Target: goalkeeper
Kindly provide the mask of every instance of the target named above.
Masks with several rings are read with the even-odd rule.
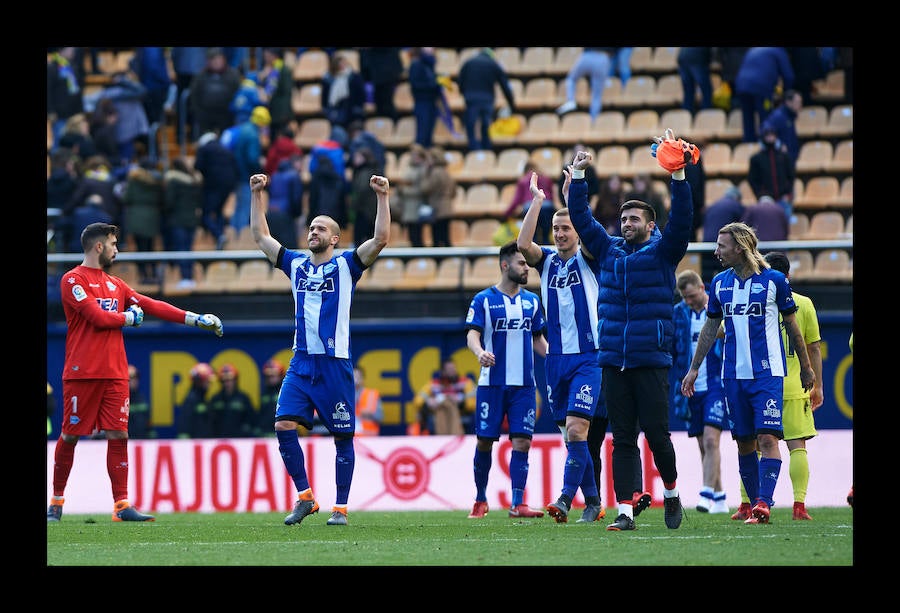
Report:
[[[161,319],[209,330],[221,337],[223,332],[221,320],[213,314],[200,315],[137,293],[121,279],[107,273],[117,256],[119,227],[106,223],[91,223],[80,233],[84,256],[82,263],[63,274],[60,285],[67,327],[66,351],[63,376],[63,421],[54,456],[52,495],[47,514],[47,522],[61,521],[65,487],[74,462],[74,451],[79,438],[100,430],[105,431],[107,440],[107,466],[114,504],[111,521],[153,521],[155,517],[138,512],[128,501],[128,438],[129,376],[122,327],[139,326],[144,320],[144,311]]]
[[[613,438],[612,475],[618,510],[616,520],[606,528],[612,531],[635,530],[635,501],[644,498],[641,486],[641,453],[637,443],[639,432],[643,430],[664,486],[663,496],[665,525],[676,530],[681,524],[683,511],[676,482],[676,457],[669,430],[668,372],[672,364],[673,323],[672,318],[676,268],[685,254],[691,237],[693,208],[690,185],[685,179],[685,164],[699,162],[699,149],[666,131],[665,137],[657,138],[649,152],[671,176],[671,212],[664,231],[657,230],[653,206],[639,200],[629,200],[620,205],[621,237],[610,236],[602,225],[593,218],[589,206],[584,171],[592,162],[592,155],[583,151],[576,152],[572,165],[565,171],[569,185],[567,203],[571,219],[586,251],[600,263],[598,307],[599,329],[599,363],[602,368],[602,390]]]

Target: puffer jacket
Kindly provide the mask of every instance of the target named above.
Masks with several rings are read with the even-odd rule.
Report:
[[[569,212],[573,224],[589,253],[601,263],[599,302],[598,308],[600,349],[599,362],[602,367],[632,368],[641,367],[671,367],[673,334],[672,313],[675,284],[675,269],[685,254],[692,234],[693,205],[690,186],[686,180],[671,180],[671,209],[668,222],[662,233],[654,232],[646,243],[628,246],[623,237],[610,236],[599,222],[594,219],[589,208],[586,182],[582,179],[572,180],[569,192]]]

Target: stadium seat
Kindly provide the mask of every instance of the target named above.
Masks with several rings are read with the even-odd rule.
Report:
[[[708,206],[724,196],[727,190],[734,187],[734,183],[728,178],[712,178],[706,180],[704,186],[705,200]]]
[[[271,279],[273,268],[268,260],[245,260],[238,265],[237,278],[233,286],[235,292],[251,293],[263,290],[266,283]]]
[[[627,116],[625,129],[621,139],[626,142],[646,142],[648,149],[653,138],[662,134],[659,121],[660,117],[657,111],[650,109],[643,109],[633,111]]]
[[[669,175],[658,163],[656,158],[651,155],[650,144],[643,145],[639,145],[631,149],[628,176],[633,176],[637,174],[645,173],[653,177],[668,177]]]
[[[681,106],[683,97],[683,86],[679,75],[677,73],[660,76],[657,80],[656,90],[651,103],[665,107]]]
[[[499,217],[505,212],[506,204],[499,201],[499,190],[496,185],[489,183],[475,183],[465,190],[465,197],[461,205],[461,210],[455,212],[455,216],[471,218],[479,218],[493,215]]]
[[[816,254],[815,258],[813,275],[816,280],[822,282],[837,281],[846,282],[852,280],[852,264],[848,251],[841,249],[827,249]]]
[[[302,116],[318,114],[322,112],[321,99],[321,85],[318,83],[306,83],[300,87],[292,89],[291,106],[294,114]]]
[[[678,68],[677,59],[680,47],[654,47],[650,62],[648,68],[650,72],[663,74],[677,72]]]
[[[461,171],[465,163],[465,155],[462,151],[449,149],[444,151],[444,157],[446,161],[448,173],[455,179],[460,171]]]
[[[364,122],[364,130],[372,134],[383,144],[387,147],[392,145],[387,144],[394,132],[395,128],[393,119],[389,117],[383,117],[375,116],[366,118]]]
[[[757,199],[747,179],[742,179],[738,184],[738,188],[741,193],[742,202],[746,205],[752,205],[756,203]]]
[[[830,137],[850,138],[853,134],[853,104],[844,104],[833,107],[828,116],[828,121],[825,127],[821,130],[820,134]]]
[[[625,131],[626,123],[626,118],[623,112],[616,110],[603,110],[594,121],[585,139],[590,142],[599,144],[610,144],[622,142],[622,138]]]
[[[711,108],[696,111],[691,130],[690,138],[703,141],[708,142],[714,139],[724,139],[726,135],[727,116],[724,110],[720,108]],[[676,137],[681,137],[677,132]]]
[[[303,150],[308,151],[318,142],[329,138],[331,131],[331,124],[329,120],[321,117],[311,117],[300,122],[300,127],[297,135],[296,142]]]
[[[829,115],[826,107],[819,105],[809,105],[800,109],[795,120],[795,128],[798,136],[801,140],[806,139],[818,138],[823,135],[828,123]]]
[[[522,53],[519,47],[504,46],[506,47],[494,47],[493,50],[495,59],[502,65],[508,75],[513,76],[521,75],[520,65],[522,60]]]
[[[694,138],[692,129],[693,119],[691,112],[685,109],[677,108],[679,109],[667,109],[659,116],[658,125],[659,133],[655,136],[662,136],[666,129],[672,129],[677,138],[684,138],[690,141]]]
[[[435,259],[431,257],[424,256],[409,259],[406,263],[402,280],[394,284],[394,289],[405,290],[425,289],[429,288],[437,273],[437,263]]]
[[[196,283],[194,290],[197,293],[230,293],[236,284],[238,268],[236,262],[229,260],[217,260],[211,262],[207,265],[203,279]]]
[[[465,154],[463,166],[456,176],[457,181],[468,182],[479,182],[488,180],[491,177],[496,165],[496,155],[493,150],[470,150]]]
[[[520,63],[518,67],[518,74],[533,78],[543,75],[549,75],[553,73],[554,62],[555,58],[555,51],[554,47],[537,46],[529,46],[522,51]]]
[[[394,91],[394,95],[393,99],[395,107],[399,113],[411,113],[414,106],[414,100],[412,96],[410,84],[408,80],[405,80],[398,83]]]
[[[507,148],[502,150],[497,157],[495,165],[490,176],[491,180],[498,181],[516,181],[523,173],[525,164],[529,161],[530,154],[527,149],[518,147]]]
[[[648,101],[652,100],[656,90],[656,80],[653,76],[645,74],[635,74],[625,83],[619,101],[619,105],[627,107],[644,107],[648,105]],[[631,57],[633,62],[634,56]]]
[[[829,141],[823,140],[808,140],[801,145],[796,163],[795,168],[798,173],[820,173],[826,171],[833,157],[833,146]]]
[[[464,126],[459,115],[454,114],[452,117],[453,133],[442,120],[437,120],[432,138],[433,144],[443,146],[465,146],[467,141]]]
[[[394,128],[392,133],[384,138],[382,142],[386,147],[405,148],[410,147],[415,140],[416,132],[416,126],[415,117],[411,115],[407,115],[398,118],[394,124]]]
[[[540,112],[532,115],[528,119],[527,124],[520,134],[518,135],[517,142],[522,145],[545,146],[554,142],[560,126],[560,117],[554,112]]]
[[[708,178],[731,173],[731,165],[732,149],[729,144],[720,142],[706,144],[702,149],[701,154],[703,161],[703,168]]]
[[[839,206],[843,208],[853,208],[853,177],[850,176],[845,178],[841,181],[839,193],[834,202],[834,206]]]
[[[805,183],[803,195],[799,200],[795,195],[793,203],[796,207],[805,208],[821,208],[835,204],[838,198],[840,189],[840,185],[836,177],[830,176],[818,176],[810,179]]]
[[[812,101],[818,104],[843,100],[845,96],[845,77],[843,69],[837,69],[829,71],[824,79],[815,80],[813,83],[813,89],[811,97]]]
[[[809,227],[806,233],[806,238],[813,240],[824,240],[837,239],[841,237],[844,231],[845,224],[843,215],[839,212],[835,211],[818,211],[813,213],[809,220]]]
[[[362,277],[366,280],[361,279],[358,286],[360,289],[373,290],[388,290],[393,289],[395,284],[399,283],[403,279],[405,272],[405,265],[404,260],[398,257],[379,257]]]
[[[562,155],[560,149],[555,146],[539,147],[532,150],[530,155],[529,160],[536,165],[540,172],[551,177],[558,177],[562,170]]]
[[[741,109],[736,108],[729,111],[724,129],[717,137],[727,140],[740,140],[743,135],[742,118]],[[695,130],[697,124],[695,119]]]
[[[552,142],[559,145],[569,145],[584,141],[592,131],[592,121],[589,113],[584,111],[576,111],[565,114],[562,118],[560,122],[559,128]]]
[[[633,73],[638,73],[642,71],[648,71],[652,69],[653,63],[653,47],[633,47],[630,62],[630,66]]]
[[[469,231],[466,240],[461,246],[476,246],[481,247],[493,245],[493,236],[501,222],[495,218],[474,219],[469,227]]]
[[[852,172],[853,168],[853,139],[848,139],[838,142],[834,149],[832,158],[825,170],[830,173]]]
[[[741,142],[736,144],[732,147],[731,170],[731,174],[741,175],[745,176],[749,173],[750,163],[749,161],[751,156],[760,150],[760,144],[757,142]]]
[[[811,251],[800,249],[793,249],[786,252],[790,263],[790,276],[792,280],[806,280],[812,278],[814,271],[814,257]]]
[[[554,57],[554,61],[551,73],[556,77],[565,77],[583,51],[583,47],[558,47]]]
[[[630,162],[630,150],[623,145],[608,145],[601,148],[596,155],[594,164],[596,172],[599,178],[607,178],[612,175],[616,174],[624,176],[629,174]]]
[[[852,238],[853,234],[853,213],[850,213],[847,218],[845,223],[844,232],[843,238]]]
[[[516,108],[521,110],[542,111],[555,107],[557,96],[557,86],[556,81],[548,77],[541,77],[531,79],[522,85],[522,89],[521,96],[516,96]],[[510,79],[511,84],[514,79]]]
[[[410,247],[411,245],[405,228],[397,221],[391,221],[391,231],[389,245],[391,247]]]
[[[676,276],[685,270],[694,270],[697,274],[701,274],[701,253],[695,252],[690,252],[685,254],[685,255],[679,263],[676,269],[675,274]]]
[[[492,285],[498,281],[500,273],[498,256],[493,255],[477,256],[472,262],[465,276],[463,285],[465,289],[472,290],[479,290]]]
[[[806,240],[810,223],[809,216],[801,212],[793,212],[789,221],[789,227],[788,240]]]
[[[451,246],[462,246],[467,239],[469,231],[469,223],[462,219],[451,219],[449,223],[449,238]]]
[[[439,75],[446,75],[454,78],[458,75],[461,64],[458,51],[454,48],[439,47],[434,49],[436,62],[435,61],[434,72]]]
[[[330,59],[327,53],[321,49],[309,49],[298,55],[298,56],[293,68],[292,74],[294,81],[304,82],[305,81],[320,81],[329,68]]]

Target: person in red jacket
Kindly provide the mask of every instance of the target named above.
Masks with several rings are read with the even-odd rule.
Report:
[[[136,292],[121,279],[108,273],[118,253],[119,227],[99,221],[86,226],[80,236],[85,255],[82,263],[62,275],[60,286],[67,327],[66,349],[63,375],[63,419],[54,454],[52,497],[47,513],[47,522],[59,522],[62,516],[65,488],[74,463],[74,454],[79,438],[103,430],[107,441],[107,468],[111,483],[114,506],[112,521],[155,521],[155,516],[140,513],[128,500],[128,476],[129,374],[122,327],[142,325],[145,312],[167,321],[203,328],[222,336],[223,328],[220,318],[212,314],[200,315]]]

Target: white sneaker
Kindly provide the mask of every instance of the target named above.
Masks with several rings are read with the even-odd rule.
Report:
[[[709,513],[713,514],[716,513],[729,513],[730,511],[729,507],[724,499],[720,500],[714,501],[712,505],[709,509]]]
[[[573,111],[577,108],[577,104],[574,100],[569,100],[561,105],[556,109],[556,113],[560,115]]]
[[[705,513],[710,511],[713,501],[706,497],[701,495],[696,505],[695,509],[699,512]]]

